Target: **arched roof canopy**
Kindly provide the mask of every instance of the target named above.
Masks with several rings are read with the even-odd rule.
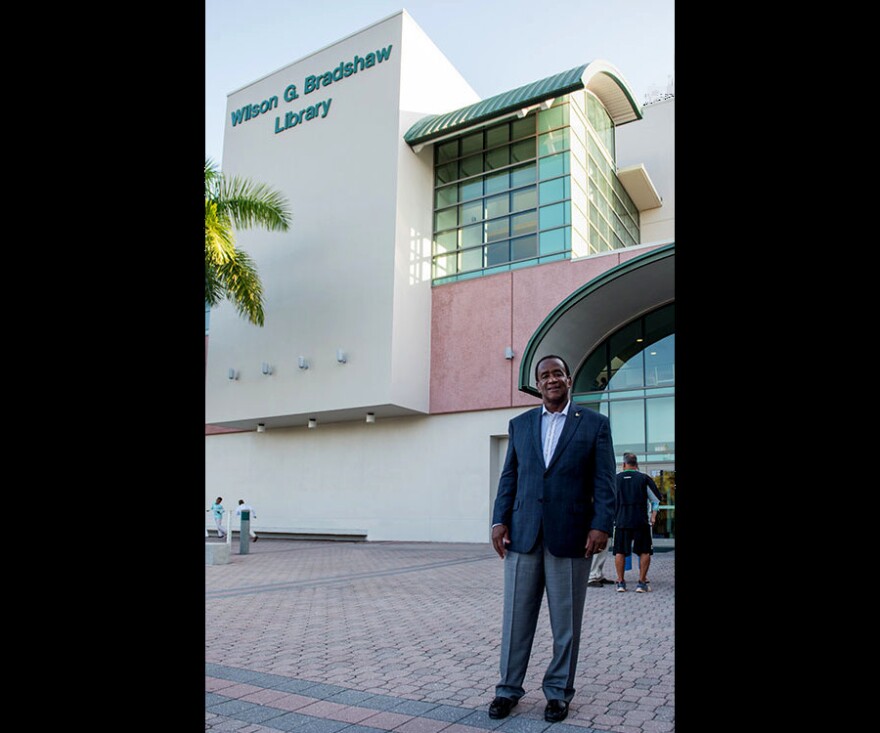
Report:
[[[674,280],[675,244],[672,242],[615,266],[587,283],[563,300],[543,321],[532,336],[525,348],[520,366],[518,390],[540,397],[535,385],[534,370],[538,360],[548,353],[563,356],[572,371],[572,376],[576,375],[581,365],[604,340],[621,326],[646,313],[674,301]]]
[[[532,108],[563,95],[586,88],[593,92],[602,102],[615,124],[619,125],[642,118],[641,108],[635,101],[632,91],[620,72],[607,61],[597,60],[486,99],[471,105],[443,114],[426,116],[411,126],[404,136],[404,140],[415,149],[454,134],[460,134],[468,129],[483,126],[516,114],[523,116]]]

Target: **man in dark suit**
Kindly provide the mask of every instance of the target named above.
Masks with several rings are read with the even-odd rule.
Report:
[[[505,718],[521,696],[543,595],[546,590],[553,641],[553,655],[541,684],[547,703],[543,716],[549,723],[565,720],[573,695],[586,590],[592,555],[606,548],[614,517],[615,460],[608,417],[570,402],[572,379],[567,363],[560,357],[549,354],[536,363],[536,382],[544,404],[509,421],[509,443],[493,511],[492,544],[505,563],[502,642],[500,660],[500,680],[488,712],[490,718]]]

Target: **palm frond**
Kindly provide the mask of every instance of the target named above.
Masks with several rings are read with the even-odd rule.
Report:
[[[262,326],[264,322],[262,285],[254,263],[246,252],[236,247],[234,230],[257,227],[273,231],[288,231],[291,215],[286,197],[268,186],[238,177],[226,178],[211,159],[205,160],[205,302],[213,307],[226,298],[233,303],[239,314],[254,324]]]

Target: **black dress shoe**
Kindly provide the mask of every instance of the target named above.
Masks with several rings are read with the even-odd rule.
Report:
[[[509,714],[511,709],[516,705],[518,701],[507,697],[496,696],[490,704],[488,712],[489,717],[495,719],[499,719],[507,717]]]
[[[587,583],[588,587],[602,587],[604,583],[600,580],[592,580]]]
[[[545,708],[544,717],[545,721],[553,723],[562,721],[567,717],[569,704],[563,700],[553,699],[548,702]]]

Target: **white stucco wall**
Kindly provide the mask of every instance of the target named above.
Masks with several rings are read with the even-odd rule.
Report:
[[[286,234],[244,229],[236,234],[237,245],[253,258],[265,290],[265,325],[262,329],[243,320],[227,302],[212,311],[206,373],[206,423],[253,429],[257,422],[301,424],[310,416],[334,420],[339,411],[397,405],[405,411],[427,412],[429,402],[431,181],[430,157],[418,159],[401,138],[417,117],[475,101],[475,93],[405,12],[400,12],[263,78],[229,95],[223,157],[223,175],[243,175],[282,191],[291,203],[292,227]],[[233,126],[232,112],[275,96],[279,99],[278,108]],[[388,59],[346,77],[336,70],[343,64],[390,47]],[[322,77],[326,72],[342,77],[307,94],[307,77]],[[318,115],[285,130],[288,114],[314,108]],[[296,86],[298,98],[285,103],[283,94],[290,84]],[[274,371],[270,378],[260,374],[260,364],[267,361]],[[346,352],[347,364],[337,364],[337,348]],[[299,355],[309,360],[309,370],[298,369]],[[230,367],[240,372],[236,382],[226,379]]]
[[[523,408],[470,413],[378,420],[373,424],[351,422],[322,425],[313,430],[300,427],[212,436],[206,439],[205,508],[222,495],[226,509],[235,507],[240,497],[254,505],[258,519],[252,523],[257,531],[340,530],[365,530],[369,541],[413,541],[488,542],[491,519],[491,501],[495,493],[509,419],[523,412]],[[206,528],[213,529],[211,517],[206,513]]]
[[[662,200],[662,206],[641,212],[641,243],[646,244],[674,240],[675,236],[675,108],[674,99],[670,99],[643,107],[643,119],[619,127],[616,132],[617,164],[620,169],[633,165],[643,164]]]

